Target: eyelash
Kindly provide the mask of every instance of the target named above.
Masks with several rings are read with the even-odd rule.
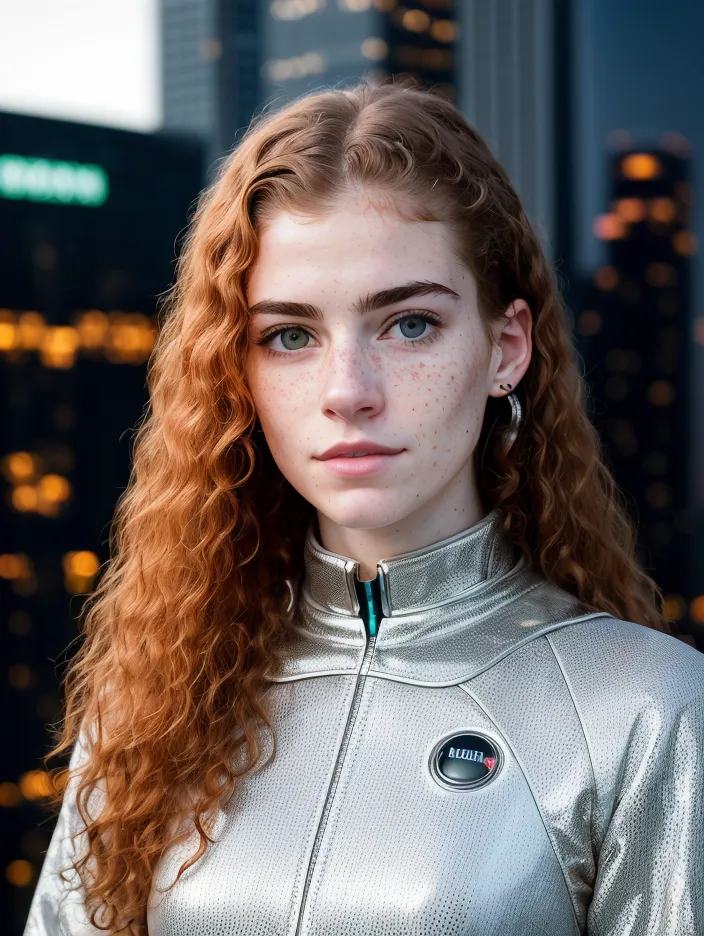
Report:
[[[439,337],[439,328],[442,327],[441,319],[433,313],[406,312],[390,323],[386,331],[390,330],[393,326],[408,319],[419,319],[437,327],[429,334],[416,339],[407,339],[402,343],[413,346],[428,344],[435,340]],[[310,334],[303,326],[295,325],[283,325],[275,327],[261,335],[253,344],[266,346],[275,336],[289,330],[298,330]],[[269,347],[264,348],[269,355],[284,357],[295,355],[298,351],[280,351]],[[299,351],[307,350],[306,347],[298,350]]]

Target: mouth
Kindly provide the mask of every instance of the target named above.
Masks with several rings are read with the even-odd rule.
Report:
[[[396,449],[379,446],[373,446],[367,451],[362,444],[354,450],[351,446],[343,446],[335,447],[320,456],[313,456],[318,460],[326,461],[335,458],[359,458],[372,457],[378,455],[386,455],[393,456],[401,453],[405,449]]]
[[[344,477],[357,477],[382,471],[398,458],[405,450],[397,452],[377,452],[356,455],[350,454],[338,455],[324,459],[320,459],[321,463],[334,473]]]

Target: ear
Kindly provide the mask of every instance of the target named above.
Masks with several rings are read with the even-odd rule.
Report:
[[[515,299],[504,313],[504,318],[496,323],[492,328],[495,341],[495,354],[494,373],[490,375],[489,395],[496,397],[505,396],[507,391],[501,388],[501,384],[514,390],[524,375],[530,363],[532,352],[532,314],[528,303],[522,299]]]

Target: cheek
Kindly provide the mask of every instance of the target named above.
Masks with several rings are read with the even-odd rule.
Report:
[[[253,358],[248,364],[246,372],[248,384],[259,416],[262,421],[278,409],[285,409],[293,395],[291,384],[275,368],[267,367],[262,355],[254,353]]]
[[[429,433],[456,436],[458,444],[462,444],[464,433],[459,430],[472,430],[481,425],[486,403],[486,362],[452,360],[440,366],[436,363],[420,362],[397,375],[400,405],[405,419],[415,425],[419,435],[425,435]]]
[[[266,372],[266,368],[254,369],[248,377],[248,382],[258,416],[268,445],[275,459],[280,452],[292,456],[300,449],[301,433],[301,425],[309,406],[310,389],[291,378]]]

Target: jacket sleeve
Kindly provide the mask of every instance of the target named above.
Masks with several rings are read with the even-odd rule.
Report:
[[[633,724],[621,768],[615,805],[600,850],[595,888],[587,917],[587,936],[702,936],[704,932],[704,691],[672,712],[656,704],[640,713]]]
[[[23,936],[100,936],[104,936],[104,932],[92,926],[86,917],[78,875],[70,870],[65,871],[66,883],[59,875],[59,870],[69,868],[77,849],[81,847],[83,823],[77,809],[75,796],[79,778],[73,773],[86,757],[85,737],[83,733],[74,747],[69,764],[70,772],[61,808],[34,892]],[[71,835],[80,833],[72,844]]]

